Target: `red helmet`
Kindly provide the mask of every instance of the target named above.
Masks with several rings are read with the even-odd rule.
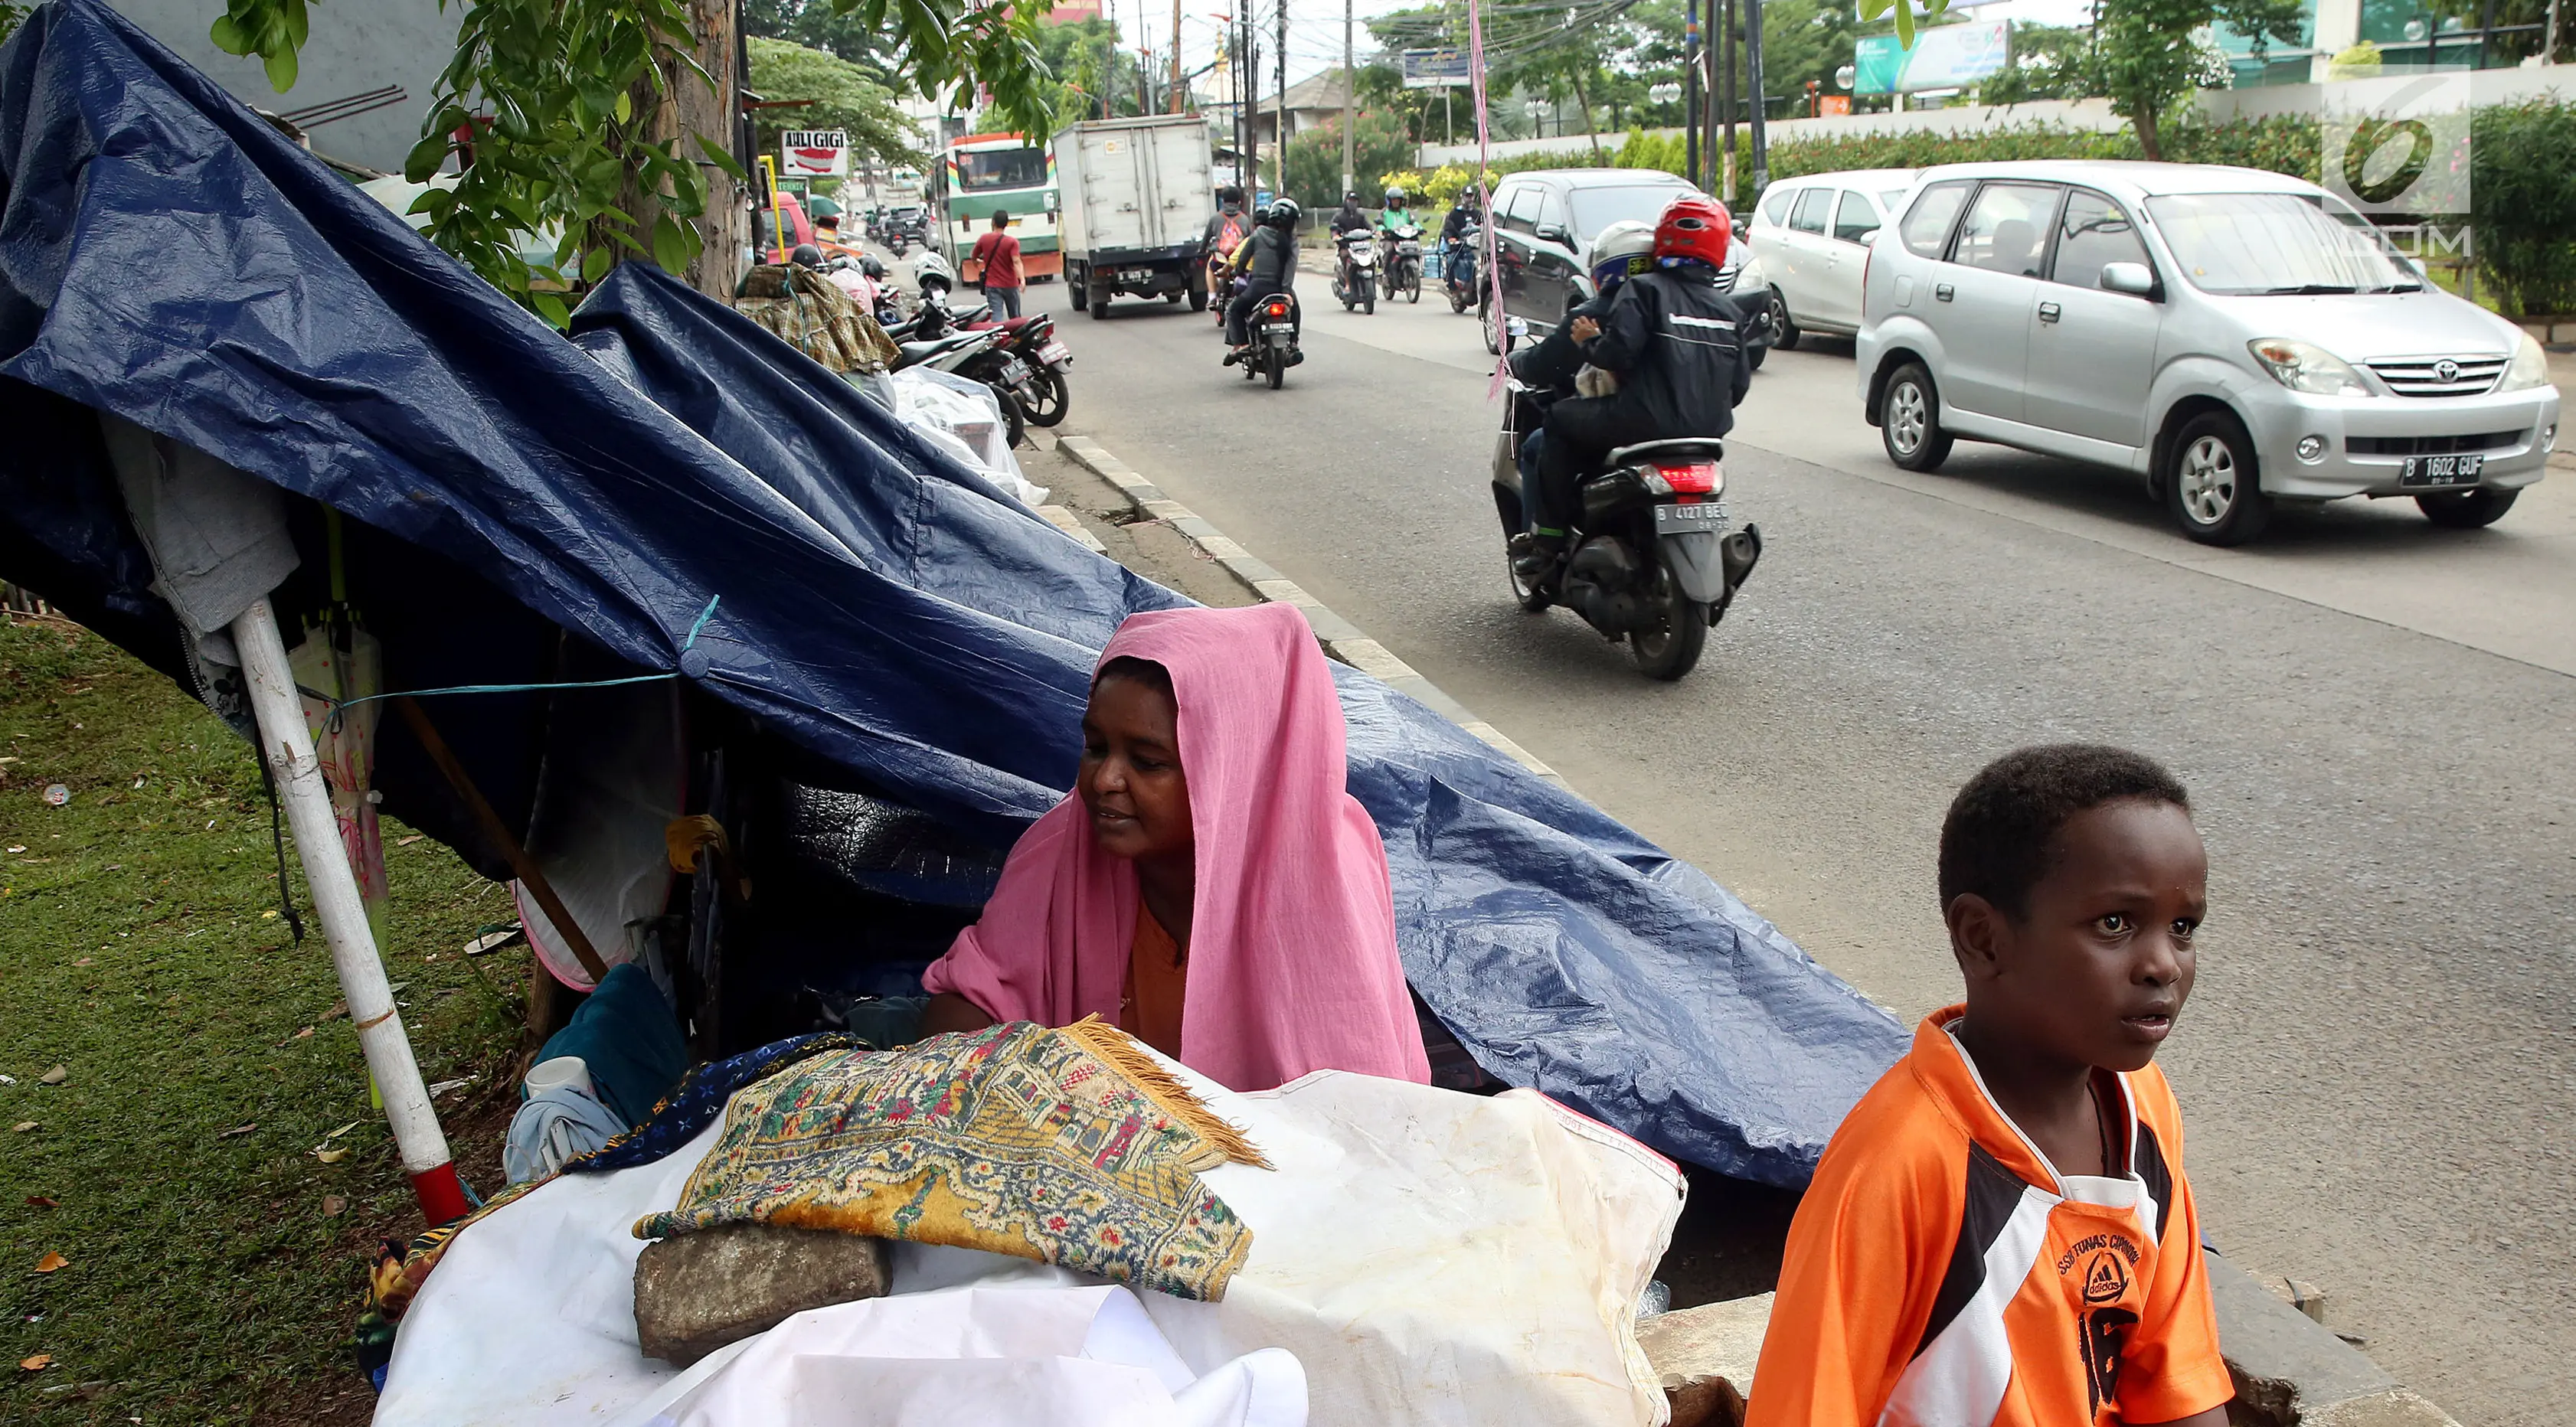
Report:
[[[1659,217],[1654,234],[1653,256],[1659,268],[1683,260],[1703,261],[1712,267],[1722,267],[1731,238],[1732,221],[1728,210],[1719,202],[1700,193],[1689,193],[1672,201]]]

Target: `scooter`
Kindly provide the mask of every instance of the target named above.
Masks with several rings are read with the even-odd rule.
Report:
[[[1422,291],[1422,261],[1421,228],[1408,224],[1386,232],[1382,238],[1386,290],[1389,296],[1403,295],[1409,303],[1419,303]]]
[[[1060,424],[1069,409],[1070,394],[1067,373],[1072,355],[1069,348],[1056,337],[1053,316],[1041,312],[995,322],[989,311],[970,315],[962,325],[968,330],[1000,329],[1005,335],[1000,351],[1020,360],[1027,368],[1026,382],[1005,388],[1020,405],[1023,417],[1031,424],[1049,428]],[[965,373],[982,379],[976,372]]]
[[[1248,316],[1246,329],[1251,343],[1234,362],[1242,367],[1246,381],[1266,376],[1271,390],[1282,387],[1286,369],[1302,362],[1303,356],[1298,344],[1299,310],[1294,291],[1282,291],[1261,299]]]
[[[1478,302],[1476,263],[1481,247],[1481,226],[1471,221],[1465,224],[1459,237],[1450,242],[1444,252],[1444,285],[1454,313],[1462,313]]]
[[[1708,629],[1719,623],[1764,547],[1758,524],[1731,530],[1721,440],[1709,439],[1651,441],[1613,450],[1579,484],[1581,515],[1570,535],[1571,552],[1554,589],[1527,582],[1512,559],[1529,526],[1518,454],[1523,438],[1545,419],[1539,403],[1515,377],[1492,459],[1491,486],[1505,537],[1507,572],[1516,601],[1534,614],[1562,602],[1613,643],[1625,639],[1638,670],[1655,680],[1678,681],[1698,663]]]
[[[1337,237],[1339,255],[1332,286],[1333,296],[1344,304],[1346,311],[1357,309],[1373,314],[1376,300],[1378,256],[1374,236],[1363,229],[1350,229]]]

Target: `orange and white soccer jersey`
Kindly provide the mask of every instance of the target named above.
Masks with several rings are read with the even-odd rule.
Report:
[[[2119,1075],[2128,1160],[2120,1177],[2061,1176],[1991,1100],[1969,1058],[1947,1028],[1964,1010],[1954,1006],[1926,1018],[1909,1053],[1868,1092],[1834,1135],[1792,1226],[1775,1304],[1750,1395],[1748,1427],[2101,1427],[2172,1422],[2228,1401],[2233,1389],[2219,1349],[2192,1198],[2182,1172],[2180,1112],[2159,1069]]]

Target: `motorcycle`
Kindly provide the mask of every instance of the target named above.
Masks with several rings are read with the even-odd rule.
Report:
[[[1364,229],[1351,229],[1337,236],[1339,255],[1332,286],[1333,296],[1344,304],[1346,311],[1357,309],[1373,314],[1376,300],[1377,278],[1377,252],[1375,238]]]
[[[1248,275],[1233,272],[1228,268],[1229,255],[1211,255],[1207,261],[1205,280],[1210,296],[1210,307],[1213,313],[1217,330],[1222,334],[1226,321],[1226,314],[1231,302],[1249,283]]]
[[[1382,237],[1386,290],[1390,296],[1402,294],[1409,303],[1419,303],[1422,291],[1422,259],[1421,228],[1408,224],[1388,231]]]
[[[1528,583],[1510,560],[1513,544],[1529,528],[1517,454],[1523,437],[1544,419],[1536,399],[1514,378],[1493,460],[1491,483],[1506,542],[1507,570],[1514,596],[1524,610],[1536,613],[1562,602],[1613,643],[1625,638],[1638,670],[1655,680],[1679,680],[1699,662],[1708,629],[1719,623],[1764,548],[1758,524],[1730,531],[1722,442],[1715,439],[1650,441],[1613,450],[1579,485],[1581,514],[1570,536],[1571,552],[1554,591]]]
[[[996,327],[1006,333],[1000,351],[1021,361],[1027,369],[1025,381],[1002,387],[1018,405],[1027,423],[1050,428],[1060,424],[1069,409],[1070,391],[1066,372],[1071,362],[1071,351],[1056,337],[1053,316],[1041,313],[995,321],[988,311],[970,316],[963,324],[965,330],[983,330]]]
[[[1239,360],[1246,381],[1265,376],[1272,390],[1282,387],[1286,369],[1304,360],[1298,344],[1298,305],[1294,292],[1282,291],[1261,300],[1248,317],[1248,333],[1252,342]]]
[[[1459,237],[1450,241],[1444,252],[1444,285],[1454,313],[1462,313],[1478,301],[1476,263],[1481,247],[1481,226],[1471,221],[1466,223]]]

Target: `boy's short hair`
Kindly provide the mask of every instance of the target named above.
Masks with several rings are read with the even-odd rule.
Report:
[[[1009,220],[1008,211],[997,209],[991,215],[991,227],[997,231],[1005,228]]]
[[[2103,745],[2059,744],[2024,747],[1995,760],[1969,780],[1948,809],[1939,846],[1938,887],[1943,908],[1962,894],[1974,893],[2017,920],[2026,915],[2029,890],[2048,873],[2051,843],[2065,823],[2082,812],[2118,800],[2139,799],[2191,810],[2188,795],[2181,783],[2155,761],[2131,751]]]

